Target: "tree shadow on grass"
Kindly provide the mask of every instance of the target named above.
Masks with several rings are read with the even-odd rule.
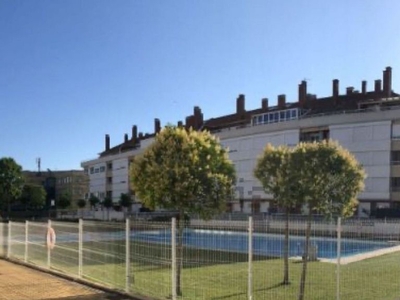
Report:
[[[228,299],[232,297],[246,296],[247,294],[247,292],[243,292],[245,293],[237,293],[223,296],[219,297],[215,297],[211,299],[213,300],[217,300]],[[271,290],[277,288],[284,286],[289,286],[282,283],[277,283],[279,284],[272,285],[272,286],[260,289],[256,289],[252,291],[254,292],[259,292]]]
[[[64,297],[60,297],[49,299],[47,300],[131,300],[136,298],[125,296],[117,294],[109,294],[98,292],[100,293],[94,293],[89,295],[75,296]]]

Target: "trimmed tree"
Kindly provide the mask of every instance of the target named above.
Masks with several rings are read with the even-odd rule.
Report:
[[[62,208],[60,209],[65,209],[69,207],[70,207],[71,203],[71,198],[69,194],[61,194],[57,202],[57,207]]]
[[[9,157],[4,157],[0,159],[0,205],[3,210],[7,210],[8,216],[11,209],[11,203],[20,197],[23,189],[24,183],[22,172],[22,167],[16,163],[14,159]]]
[[[177,262],[176,280],[177,284],[176,293],[181,296],[181,274],[183,249],[182,244],[185,214],[198,214],[204,219],[209,219],[214,215],[225,210],[227,201],[232,197],[233,186],[235,182],[235,170],[226,150],[221,146],[219,140],[207,131],[199,132],[192,129],[187,130],[181,127],[167,126],[157,135],[153,144],[147,148],[142,155],[134,159],[130,172],[133,187],[138,198],[150,209],[161,208],[178,211]]]
[[[293,162],[297,167],[297,171],[294,175],[298,184],[296,191],[297,196],[308,208],[308,214],[306,231],[305,252],[302,269],[298,300],[304,299],[306,277],[312,214],[316,212],[324,214],[330,214],[347,217],[352,215],[357,204],[357,195],[363,190],[364,186],[365,173],[362,167],[351,153],[334,142],[330,141],[324,141],[316,143],[300,143],[295,149],[292,155]]]
[[[86,204],[86,200],[84,199],[79,199],[77,202],[78,209],[79,207],[80,209],[85,208]]]
[[[258,159],[254,172],[254,176],[260,181],[264,189],[267,194],[272,194],[274,200],[278,206],[284,209],[285,213],[284,248],[284,273],[282,285],[290,284],[289,275],[289,220],[290,212],[301,205],[294,193],[297,183],[293,175],[296,170],[296,166],[292,163],[291,156],[293,150],[285,146],[274,147],[268,143],[261,156]]]
[[[102,203],[105,208],[106,208],[107,212],[107,220],[109,220],[109,211],[112,206],[113,208],[113,202],[112,198],[107,196],[108,197],[105,197]]]
[[[120,198],[120,202],[119,200],[120,205],[126,209],[128,211],[130,211],[133,201],[131,196],[130,195],[125,193],[121,193]]]
[[[90,203],[92,209],[98,204],[100,203],[100,199],[97,197],[93,195],[91,195],[89,199],[89,203]]]
[[[78,208],[82,211],[81,214],[83,219],[83,208],[87,207],[86,206],[86,200],[84,199],[79,199],[77,202],[77,204]]]

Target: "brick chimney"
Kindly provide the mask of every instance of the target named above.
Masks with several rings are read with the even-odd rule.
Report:
[[[367,92],[367,81],[362,81],[362,93],[364,96]]]
[[[245,96],[242,94],[240,94],[237,99],[236,113],[238,114],[242,114],[245,113],[246,109],[245,111]]]
[[[383,72],[383,88],[384,96],[387,97],[391,97],[392,85],[392,71],[391,67],[386,67],[386,68]]]
[[[298,100],[301,107],[306,103],[307,95],[307,83],[306,81],[302,81],[300,85],[299,83],[298,98]]]
[[[178,121],[177,126],[179,127],[183,127],[183,122],[182,121]]]
[[[191,116],[187,116],[185,120],[185,126],[188,130],[191,127],[195,129],[194,122],[194,117],[192,114]]]
[[[268,98],[263,98],[261,104],[262,104],[261,106],[263,110],[268,110],[269,103],[268,102]]]
[[[332,95],[335,99],[336,98],[339,96],[339,81],[338,79],[334,79],[332,85]]]
[[[346,95],[349,95],[353,93],[354,89],[354,87],[347,87],[346,90]]]
[[[282,94],[280,95],[278,95],[278,107],[282,109],[286,107],[286,95]]]
[[[197,106],[195,106],[194,109],[194,127],[196,130],[200,129],[203,123],[203,115],[200,108]]]
[[[138,126],[134,125],[132,127],[132,138],[131,138],[134,143],[136,143],[137,139],[137,127]]]
[[[124,137],[124,141],[125,143],[128,142],[128,134],[125,134]]]
[[[159,119],[157,118],[155,118],[154,121],[154,133],[156,134],[160,132],[161,128],[161,124]]]
[[[378,93],[381,92],[381,86],[382,82],[379,78],[378,80],[375,80],[375,87],[374,91]]]
[[[139,132],[139,137],[138,135],[140,141],[141,139],[142,141],[143,137],[144,137],[142,132]]]
[[[105,151],[111,150],[110,149],[110,137],[107,133],[105,136]]]

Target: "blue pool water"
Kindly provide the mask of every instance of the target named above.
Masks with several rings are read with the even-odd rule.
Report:
[[[185,246],[204,249],[208,249],[246,253],[248,252],[248,237],[246,233],[242,233],[225,231],[197,230],[185,230],[183,238],[183,242]],[[276,234],[263,234],[253,233],[253,254],[257,255],[274,256],[279,257],[283,256],[283,248],[284,236]],[[341,256],[344,257],[389,247],[394,246],[386,242],[371,241],[351,239],[342,239],[341,246]],[[333,238],[312,237],[310,244],[317,247],[317,258],[337,258],[337,240]],[[171,233],[168,229],[164,231],[138,232],[132,234],[132,239],[137,240],[169,244],[171,240]],[[289,242],[289,256],[302,256],[304,252],[305,237],[290,236]]]

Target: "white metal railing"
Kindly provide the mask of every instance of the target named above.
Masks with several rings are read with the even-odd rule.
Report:
[[[127,219],[123,222],[99,222],[79,220],[79,224],[55,221],[47,222],[18,222],[0,223],[0,255],[44,268],[105,285],[133,295],[141,295],[156,299],[295,299],[299,280],[296,274],[300,274],[302,259],[320,260],[309,265],[305,299],[347,299],[373,299],[378,294],[385,295],[385,299],[397,298],[400,283],[394,279],[393,266],[400,250],[400,222],[381,222],[328,220],[312,221],[311,228],[310,252],[306,256],[304,239],[307,221],[294,219],[289,221],[289,249],[291,286],[280,286],[284,252],[283,237],[285,223],[280,220],[255,219],[251,216],[242,221],[201,220],[185,221],[183,239],[178,237],[180,223],[174,218],[168,222],[152,222]],[[56,234],[54,248],[46,242],[50,227]],[[356,263],[364,257],[370,257],[368,264]],[[368,277],[377,273],[381,274],[373,280]],[[379,257],[383,254],[387,254],[383,260]],[[180,240],[184,245],[180,251]],[[177,293],[180,286],[182,294]],[[359,284],[365,281],[369,285]]]

